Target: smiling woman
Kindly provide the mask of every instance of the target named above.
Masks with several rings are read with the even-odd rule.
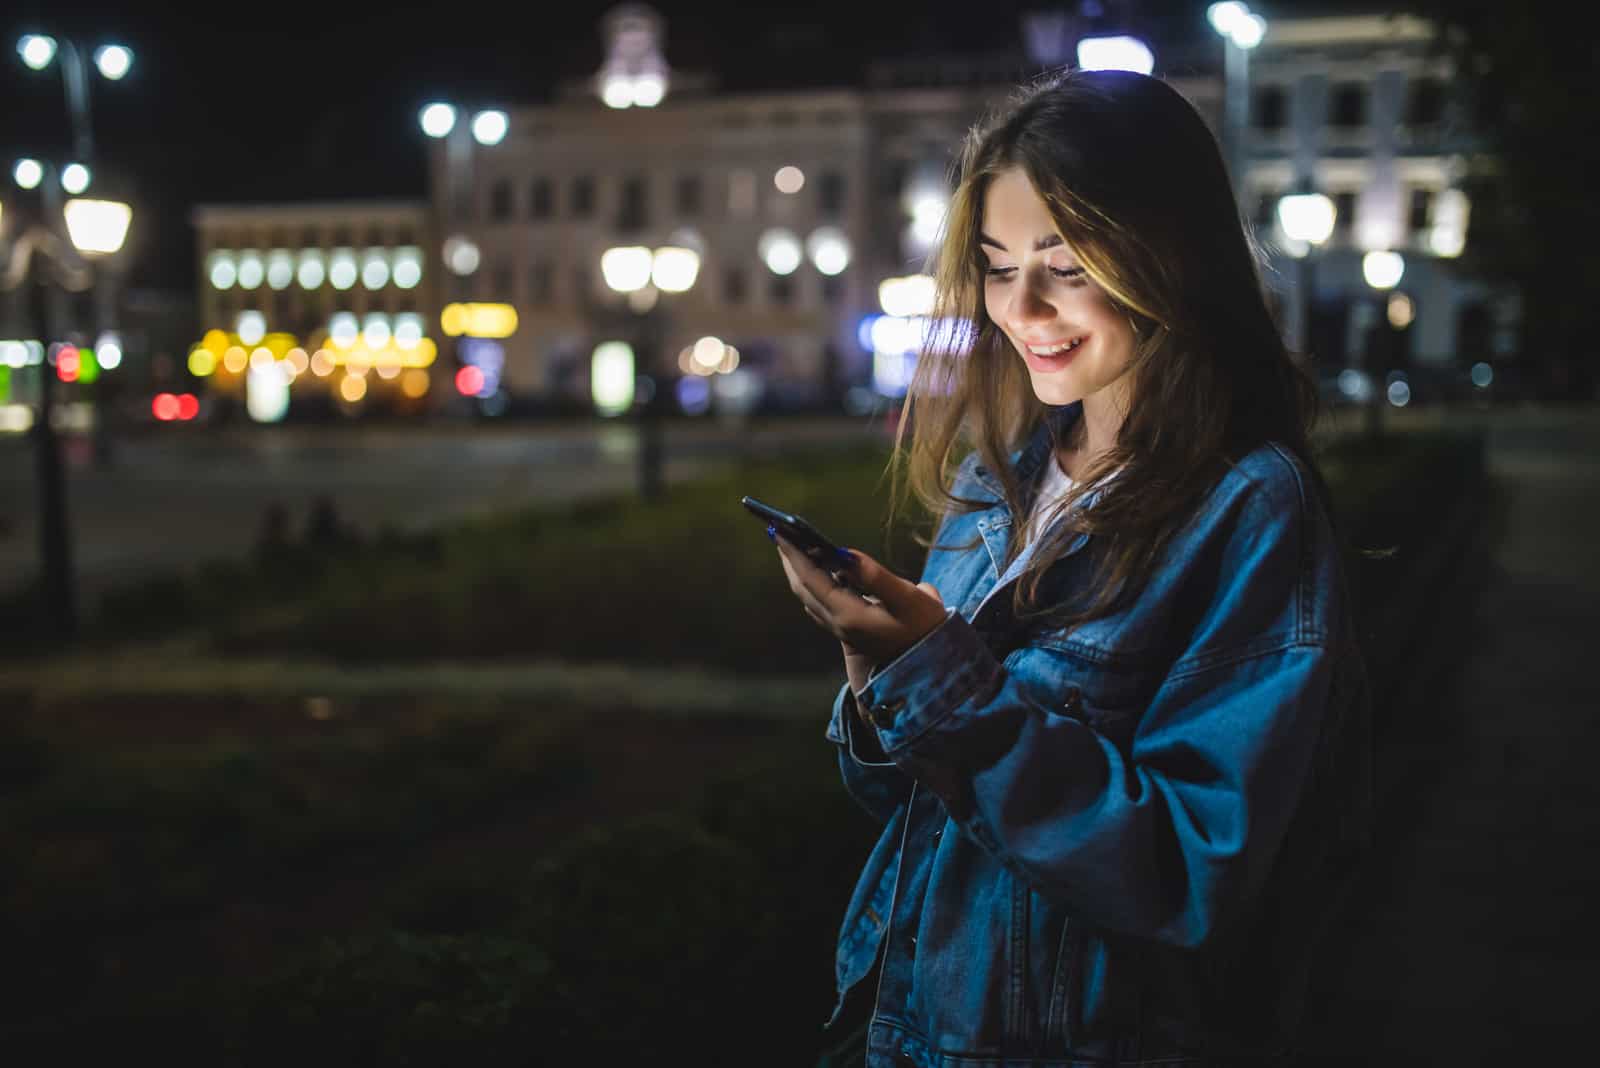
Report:
[[[847,791],[883,826],[840,927],[833,1033],[868,1064],[1269,1063],[1291,1054],[1319,933],[1362,856],[1371,822],[1371,711],[1331,500],[1307,441],[1318,410],[1315,382],[1277,336],[1216,142],[1193,106],[1162,80],[1123,71],[1073,72],[1032,85],[967,141],[938,259],[934,323],[962,324],[963,336],[933,336],[923,345],[896,435],[889,527],[901,497],[913,493],[933,521],[927,561],[916,584],[859,552],[844,584],[780,541],[781,564],[807,615],[840,641],[846,675],[827,728]]]

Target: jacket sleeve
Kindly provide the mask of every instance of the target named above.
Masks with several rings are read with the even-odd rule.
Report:
[[[1246,907],[1266,876],[1304,788],[1328,698],[1333,649],[1301,566],[1304,519],[1300,507],[1269,507],[1252,495],[1220,538],[1219,580],[1195,629],[1122,748],[1081,718],[1044,707],[1015,683],[978,632],[956,612],[872,679],[861,693],[884,755],[939,796],[962,829],[1021,879],[1097,926],[1192,949],[1210,943]]]
[[[858,716],[856,698],[846,681],[835,700],[825,736],[838,747],[838,760],[844,785],[853,798],[880,824],[887,824],[899,805],[906,803],[912,783],[912,778],[884,754],[874,731],[863,725]]]

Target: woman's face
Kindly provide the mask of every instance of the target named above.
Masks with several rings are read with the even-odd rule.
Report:
[[[1098,285],[1088,277],[1076,255],[1060,235],[1045,204],[1022,169],[1013,167],[993,177],[984,196],[980,244],[987,262],[984,290],[986,311],[1027,366],[1036,397],[1048,405],[1067,405],[1091,395],[1114,383],[1131,364],[1136,349],[1132,325]]]

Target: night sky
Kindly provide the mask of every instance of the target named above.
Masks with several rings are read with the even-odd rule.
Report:
[[[128,198],[137,211],[129,246],[131,286],[191,289],[194,269],[189,210],[198,203],[425,196],[424,139],[416,127],[417,110],[430,97],[448,97],[464,105],[534,103],[550,99],[557,84],[595,72],[603,55],[598,20],[610,4],[438,5],[427,15],[395,4],[260,3],[160,8],[31,1],[10,6],[0,74],[0,140],[8,170],[17,155],[67,158],[69,142],[65,94],[57,67],[33,73],[16,57],[15,40],[28,30],[74,37],[86,51],[113,38],[136,50],[131,76],[113,84],[92,73],[89,95],[98,160],[94,190]],[[753,4],[663,2],[653,5],[667,17],[667,59],[674,67],[716,70],[729,89],[858,84],[869,58],[1009,49],[1017,44],[1019,15],[1039,4],[810,1],[775,9]],[[1141,14],[1192,19],[1204,33],[1204,3],[1138,3]]]

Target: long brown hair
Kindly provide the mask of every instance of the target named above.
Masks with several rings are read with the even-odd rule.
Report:
[[[1160,79],[1122,71],[1075,71],[1044,78],[1020,90],[1002,111],[970,131],[963,147],[942,241],[934,256],[936,330],[925,344],[903,405],[888,470],[892,478],[887,527],[909,490],[934,518],[951,509],[963,514],[988,505],[951,494],[955,468],[971,449],[1000,482],[1013,515],[1023,516],[1027,493],[1006,460],[1036,430],[1049,409],[1034,394],[1025,366],[985,309],[979,236],[986,188],[998,173],[1018,167],[1026,174],[1084,269],[1135,327],[1135,353],[1128,373],[1133,401],[1113,446],[1086,467],[1058,510],[1074,512],[1037,550],[1012,597],[1017,616],[1048,614],[1069,627],[1109,614],[1137,595],[1169,541],[1235,460],[1270,439],[1295,452],[1310,469],[1330,519],[1334,508],[1308,440],[1321,408],[1315,379],[1287,350],[1266,305],[1256,249],[1241,218],[1215,138],[1191,103]],[[1076,532],[1107,535],[1094,601],[1081,611],[1035,606],[1040,580]],[[1091,509],[1075,508],[1083,494],[1119,468]],[[1009,560],[1020,551],[1027,524],[1011,524]]]

